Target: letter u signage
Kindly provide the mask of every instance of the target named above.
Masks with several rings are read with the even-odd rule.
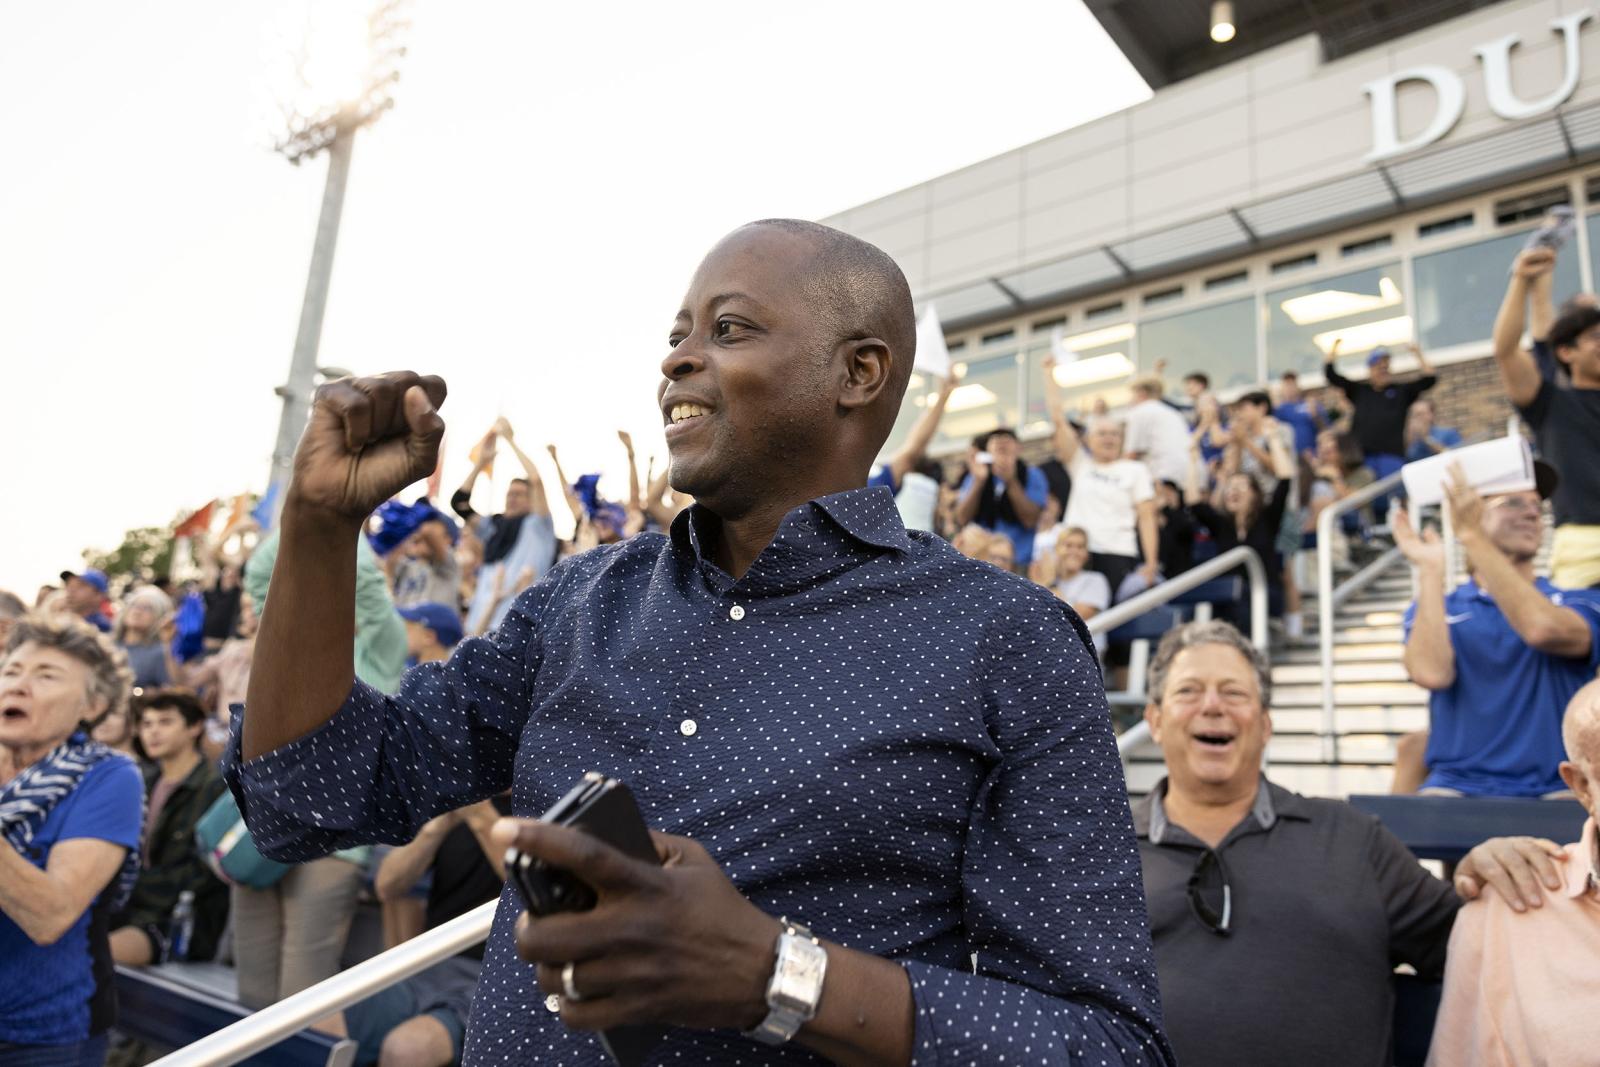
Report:
[[[1428,65],[1408,69],[1362,86],[1372,105],[1373,148],[1363,159],[1372,163],[1423,147],[1444,137],[1462,117],[1466,100],[1466,87],[1461,77],[1448,67]],[[1587,9],[1552,20],[1549,26],[1563,38],[1563,81],[1551,93],[1530,102],[1519,97],[1511,83],[1510,55],[1520,36],[1512,33],[1480,45],[1473,50],[1481,61],[1487,102],[1493,113],[1506,120],[1521,120],[1553,110],[1573,95],[1581,75],[1579,30],[1592,14]],[[1398,87],[1405,82],[1425,82],[1432,88],[1436,102],[1431,120],[1422,130],[1405,140],[1400,140],[1397,100]]]

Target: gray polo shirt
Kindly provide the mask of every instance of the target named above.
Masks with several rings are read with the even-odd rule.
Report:
[[[1409,962],[1421,975],[1441,975],[1451,927],[1460,902],[1450,885],[1424,871],[1406,847],[1376,820],[1339,801],[1303,797],[1262,780],[1253,809],[1217,846],[1232,888],[1231,935],[1218,937],[1192,913],[1186,886],[1207,845],[1165,817],[1165,779],[1132,809],[1161,989],[1165,1030],[1184,1067],[1290,1064],[1300,1067],[1382,1067],[1389,1064],[1393,1002],[1391,974],[1396,965]]]

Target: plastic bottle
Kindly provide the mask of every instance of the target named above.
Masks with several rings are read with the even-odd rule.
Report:
[[[168,948],[167,959],[174,961],[183,961],[188,959],[194,924],[194,907],[195,893],[190,890],[182,890],[171,914],[168,926]]]

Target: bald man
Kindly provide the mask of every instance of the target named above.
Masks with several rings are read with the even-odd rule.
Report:
[[[286,496],[273,596],[261,624],[247,705],[238,715],[226,772],[262,851],[292,862],[365,841],[404,842],[428,819],[511,787],[515,816],[498,828],[502,840],[574,873],[597,892],[593,911],[528,920],[512,894],[502,897],[474,1004],[465,1063],[607,1064],[595,1032],[638,1023],[666,1028],[647,1062],[697,1064],[1169,1064],[1125,789],[1094,654],[1080,619],[1045,589],[962,556],[938,537],[904,528],[888,489],[866,487],[868,472],[896,417],[913,362],[915,327],[909,288],[895,263],[874,246],[814,223],[770,219],[730,233],[701,262],[667,334],[658,393],[675,491],[698,501],[663,534],[646,534],[568,559],[518,597],[500,628],[413,672],[391,698],[351,679],[352,546],[370,509],[434,469],[444,382],[404,372],[332,384],[320,390]],[[532,821],[591,769],[624,779],[653,829],[660,865],[639,862],[579,832]]]
[[[1459,910],[1449,946],[1445,986],[1428,1061],[1430,1067],[1511,1067],[1529,1064],[1570,1065],[1600,1063],[1593,1015],[1600,1002],[1600,842],[1596,829],[1600,811],[1600,681],[1592,681],[1577,692],[1566,707],[1562,730],[1567,759],[1560,764],[1560,774],[1588,814],[1579,842],[1562,848],[1546,841],[1538,842],[1556,862],[1546,873],[1547,895],[1527,887],[1533,908],[1518,908],[1501,894],[1487,893]]]

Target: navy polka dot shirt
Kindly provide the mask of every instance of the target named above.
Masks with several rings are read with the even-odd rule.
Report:
[[[904,964],[915,1002],[914,1064],[1169,1064],[1131,819],[1099,674],[1082,622],[1044,588],[961,556],[936,536],[905,530],[888,490],[870,487],[822,498],[789,512],[772,543],[737,582],[702,551],[709,514],[691,507],[666,534],[647,534],[568,559],[520,597],[497,632],[461,643],[449,661],[410,670],[400,693],[389,698],[358,682],[340,712],[320,730],[248,763],[240,763],[238,714],[225,770],[263,852],[296,862],[356,843],[407,841],[428,818],[512,787],[515,814],[537,817],[589,769],[626,780],[652,827],[700,841],[757,907],[807,923],[818,935]],[[468,1064],[602,1065],[609,1061],[592,1035],[568,1031],[537,992],[533,968],[515,956],[512,932],[521,905],[507,889],[490,937],[464,1056]],[[799,1045],[771,1049],[733,1032],[678,1029],[650,1057],[655,1065],[822,1063]]]

